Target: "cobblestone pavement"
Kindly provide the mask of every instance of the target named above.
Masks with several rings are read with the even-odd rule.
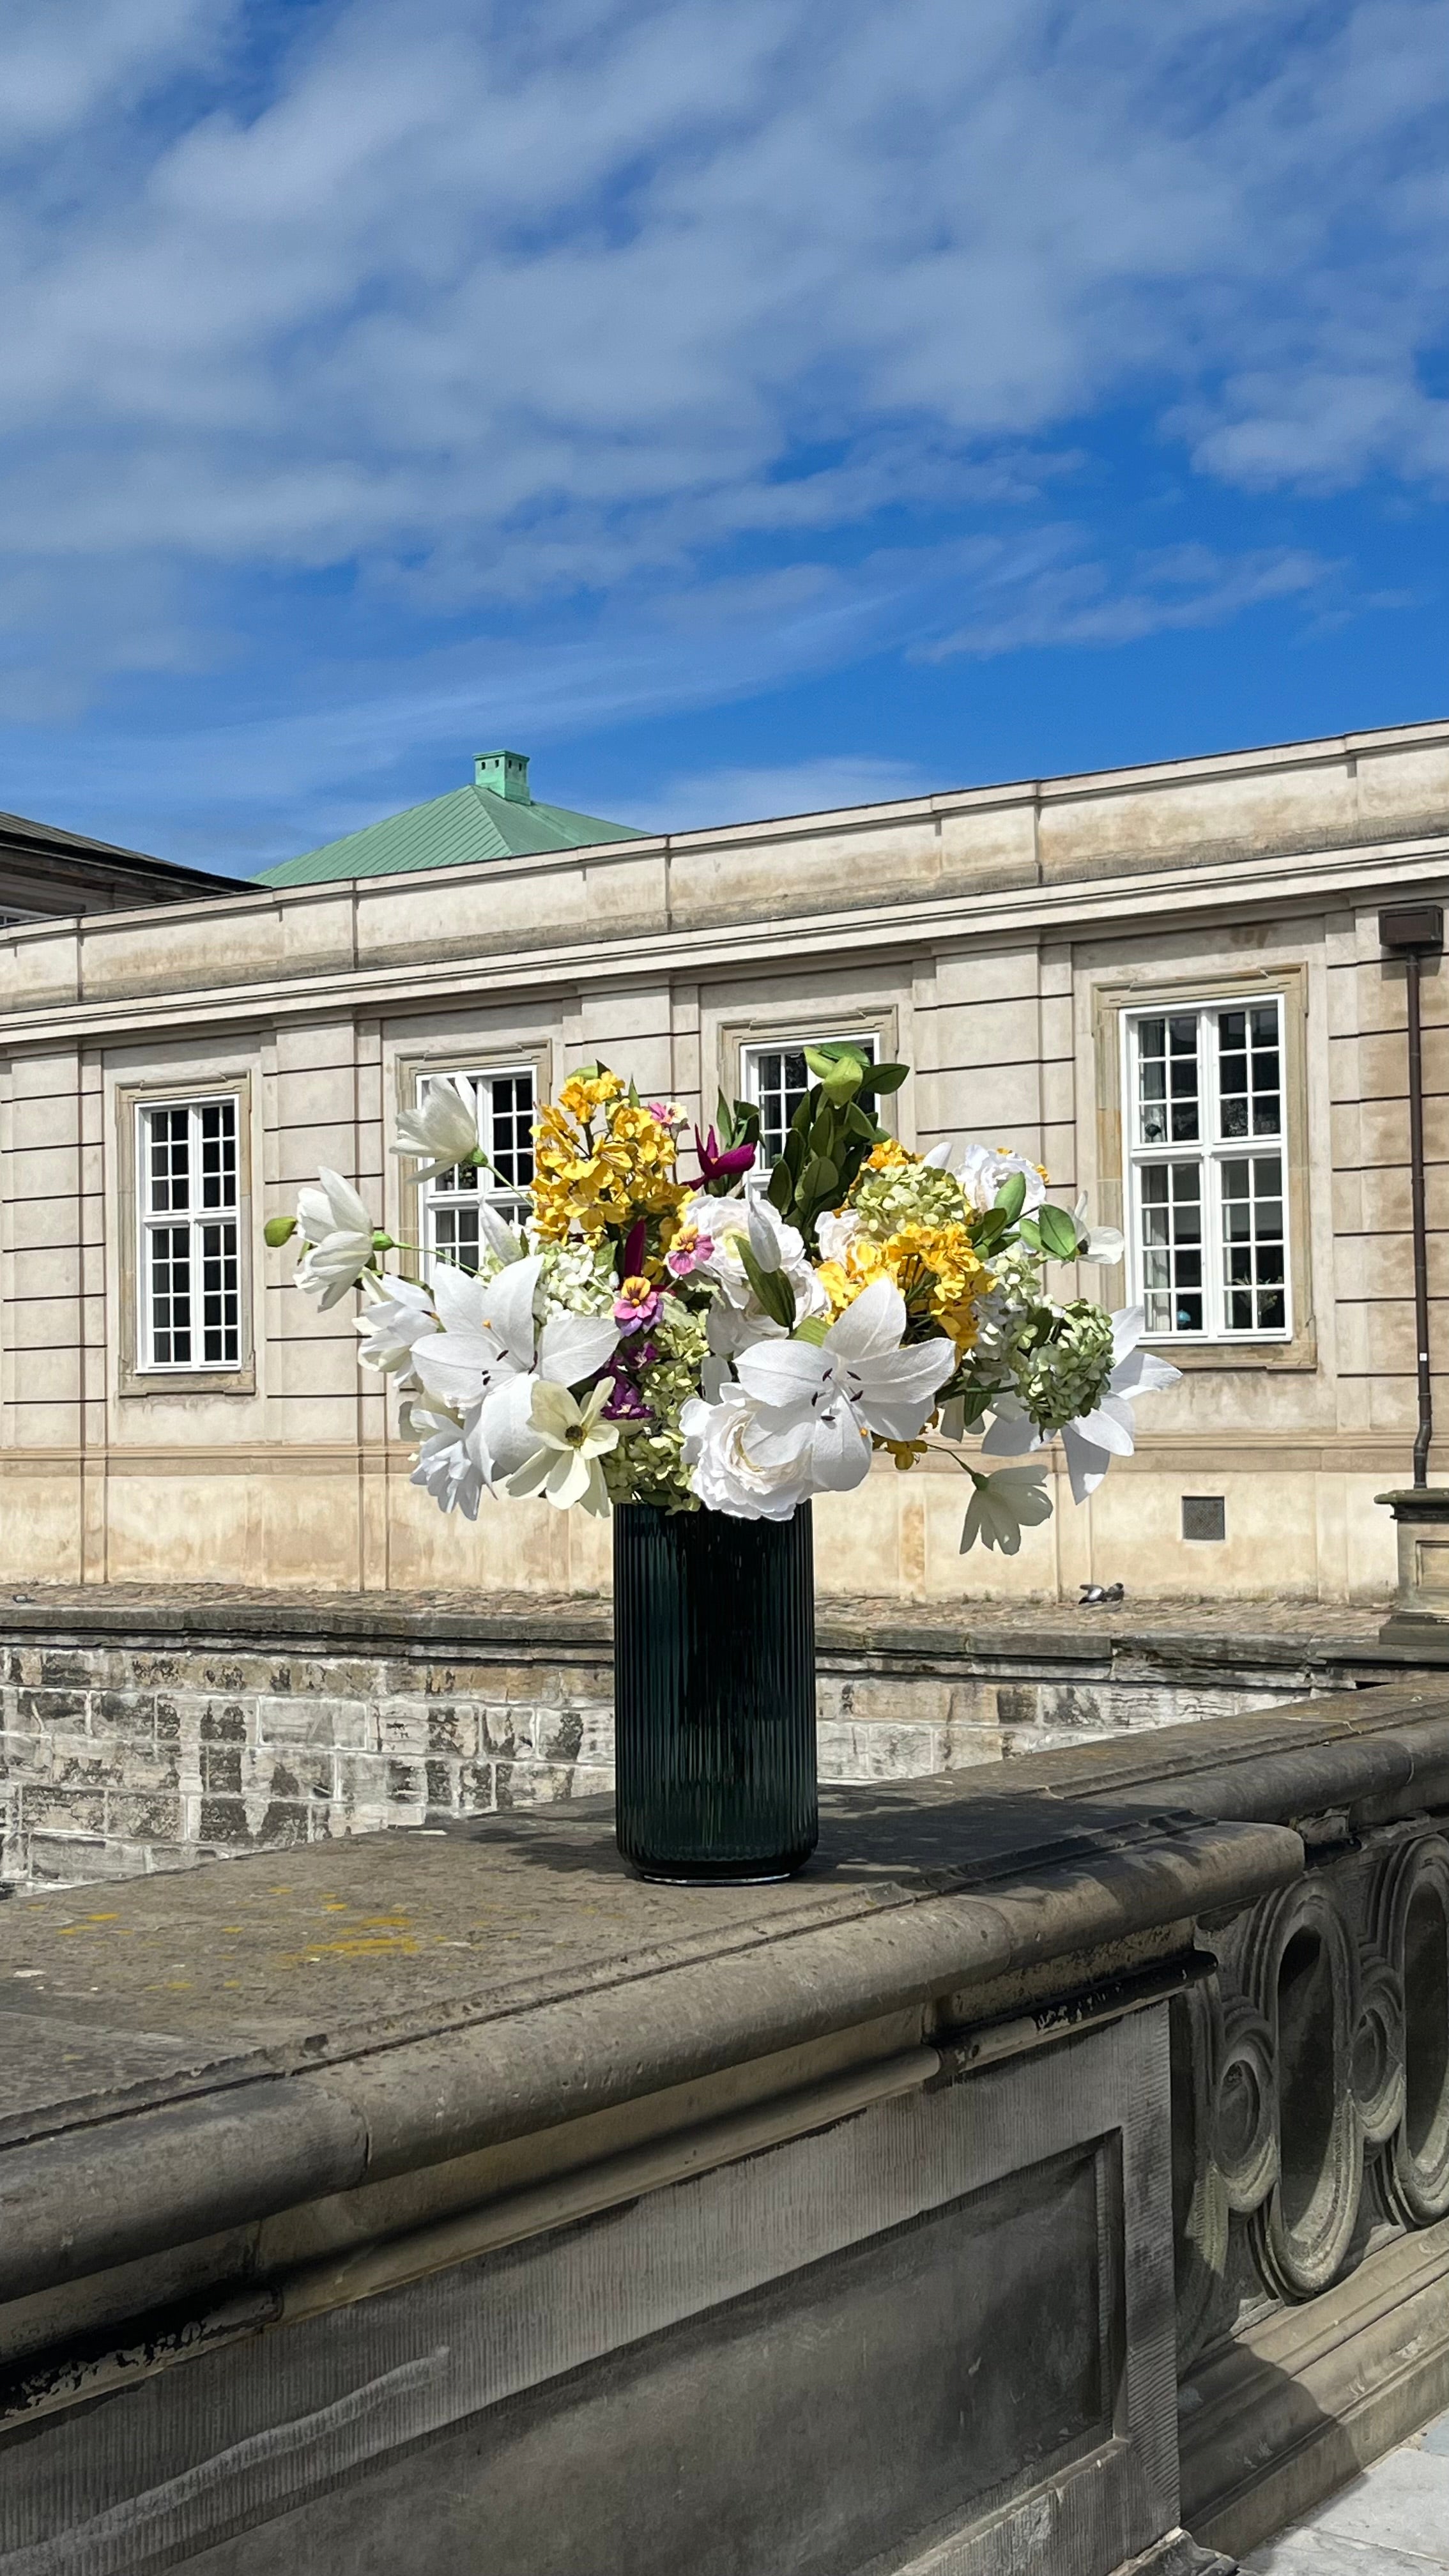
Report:
[[[1301,2525],[1243,2560],[1243,2576],[1434,2576],[1449,2569],[1449,2413],[1376,2464]]]

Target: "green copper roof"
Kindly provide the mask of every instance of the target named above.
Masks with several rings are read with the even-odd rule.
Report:
[[[524,793],[503,794],[481,784],[470,784],[258,873],[258,884],[280,887],[432,869],[649,836],[632,828],[584,813],[526,800],[526,771]],[[479,760],[479,768],[504,755],[488,755]]]

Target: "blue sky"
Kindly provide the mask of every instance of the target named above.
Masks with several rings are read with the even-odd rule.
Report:
[[[1449,0],[592,0],[33,0],[9,0],[0,124],[0,806],[240,874],[463,781],[477,749],[529,751],[537,794],[647,826],[682,825],[1449,715]]]

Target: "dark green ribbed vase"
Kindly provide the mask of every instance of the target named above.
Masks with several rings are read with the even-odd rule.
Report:
[[[743,1521],[707,1511],[668,1513],[641,1504],[615,1508],[614,1523],[616,1834],[621,1853],[647,1878],[676,1882],[757,1882],[787,1878],[804,1865],[817,1841],[812,1527],[808,1503],[786,1523]]]

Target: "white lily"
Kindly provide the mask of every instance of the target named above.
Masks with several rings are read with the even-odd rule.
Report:
[[[424,1182],[462,1163],[468,1163],[482,1151],[473,1094],[460,1077],[439,1077],[429,1082],[417,1107],[398,1112],[397,1139],[391,1150],[400,1155],[417,1158],[419,1166],[414,1178]]]
[[[415,1363],[424,1386],[455,1411],[467,1415],[502,1380],[535,1374],[567,1386],[593,1376],[617,1347],[620,1332],[611,1317],[565,1313],[551,1316],[539,1332],[534,1305],[544,1258],[536,1254],[514,1262],[487,1278],[457,1270],[437,1272],[435,1291],[445,1330],[417,1346]]]
[[[354,1319],[354,1328],[360,1337],[359,1358],[364,1365],[397,1377],[403,1389],[418,1386],[412,1358],[417,1341],[440,1330],[429,1290],[418,1282],[390,1274],[384,1282],[374,1283],[370,1273],[363,1273],[361,1284],[369,1302],[364,1313]]]
[[[1042,1204],[1046,1193],[1046,1184],[1038,1167],[1026,1158],[1005,1148],[992,1148],[976,1144],[965,1149],[960,1176],[961,1186],[969,1202],[980,1212],[990,1211],[1007,1179],[1019,1174],[1025,1182],[1023,1213],[1028,1214]]]
[[[1079,1504],[1102,1483],[1113,1456],[1132,1455],[1136,1444],[1132,1399],[1176,1385],[1182,1372],[1139,1346],[1145,1327],[1145,1310],[1139,1306],[1116,1311],[1112,1316],[1114,1365],[1107,1386],[1093,1411],[1063,1426],[1059,1433],[1066,1454],[1074,1500]],[[997,1400],[996,1415],[982,1442],[983,1455],[1022,1456],[1046,1445],[1048,1435],[1039,1431],[1016,1398],[1006,1396]]]
[[[958,1366],[954,1343],[942,1335],[902,1348],[907,1317],[904,1300],[893,1282],[883,1277],[871,1283],[831,1325],[820,1342],[797,1340],[761,1342],[736,1361],[738,1378],[757,1404],[775,1412],[807,1411],[821,1427],[835,1422],[842,1407],[853,1417],[858,1437],[870,1431],[895,1442],[917,1439],[931,1413],[938,1390]]]
[[[969,1470],[974,1490],[966,1511],[959,1551],[965,1553],[979,1540],[986,1546],[1014,1556],[1020,1549],[1022,1529],[1045,1522],[1052,1515],[1052,1499],[1044,1484],[1047,1461],[1035,1459],[985,1475]]]
[[[1083,1191],[1075,1202],[1074,1213],[1080,1236],[1086,1237],[1080,1246],[1079,1258],[1106,1266],[1112,1266],[1124,1259],[1125,1237],[1120,1230],[1108,1227],[1092,1228],[1087,1223],[1086,1214],[1088,1203],[1087,1194]]]
[[[333,1305],[356,1283],[373,1258],[375,1228],[370,1214],[351,1184],[330,1168],[321,1169],[316,1185],[306,1185],[298,1192],[297,1227],[305,1245],[294,1274],[294,1282],[304,1293],[318,1296],[322,1310]]]
[[[606,1516],[611,1508],[600,1460],[618,1444],[618,1423],[603,1419],[603,1409],[613,1390],[612,1379],[599,1380],[581,1404],[566,1386],[541,1377],[532,1381],[529,1423],[534,1445],[531,1454],[508,1476],[507,1491],[514,1499],[540,1493],[558,1510],[578,1505],[597,1515]]]

